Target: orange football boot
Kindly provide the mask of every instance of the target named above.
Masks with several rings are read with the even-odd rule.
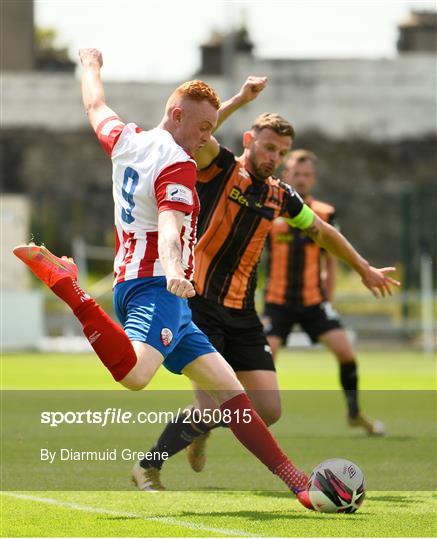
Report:
[[[69,277],[74,280],[77,280],[78,274],[78,269],[72,258],[64,257],[60,258],[54,255],[43,245],[39,246],[33,243],[18,246],[13,249],[13,253],[26,264],[35,275],[51,289],[59,280]]]

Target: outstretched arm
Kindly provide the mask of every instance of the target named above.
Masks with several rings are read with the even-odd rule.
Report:
[[[267,77],[249,76],[237,94],[228,100],[223,102],[218,112],[218,120],[215,132],[225,120],[237,110],[257,97],[267,85]],[[219,144],[213,136],[209,143],[196,153],[194,157],[197,163],[198,169],[202,169],[208,167],[211,162],[215,159],[219,152]]]
[[[195,296],[195,292],[193,284],[185,278],[185,274],[182,264],[181,244],[180,235],[185,215],[184,212],[173,210],[164,210],[159,213],[158,222],[158,250],[159,258],[164,270],[167,281],[167,290],[173,294],[183,298],[187,298]]]
[[[96,131],[100,123],[107,118],[113,116],[117,116],[115,112],[106,105],[103,85],[101,80],[100,71],[103,64],[102,54],[99,50],[90,48],[80,49],[79,54],[83,68],[81,82],[82,98],[85,110],[88,116],[92,128]]]
[[[328,251],[333,255],[343,260],[347,263],[361,276],[362,282],[372,293],[376,298],[383,297],[391,293],[390,285],[400,286],[398,281],[386,275],[395,271],[395,267],[389,267],[378,269],[371,266],[355,249],[340,232],[333,227],[316,216],[311,225],[302,231],[307,235],[313,239],[316,243]]]

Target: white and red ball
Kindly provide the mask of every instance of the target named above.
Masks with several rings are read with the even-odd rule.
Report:
[[[326,513],[353,513],[357,511],[363,502],[365,497],[364,476],[359,467],[351,461],[340,458],[326,460],[315,467],[310,476],[308,487],[310,501],[316,511]]]

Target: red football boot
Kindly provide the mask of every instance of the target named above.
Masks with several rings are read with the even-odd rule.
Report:
[[[40,246],[30,243],[31,244],[18,246],[13,249],[13,253],[26,264],[35,275],[50,288],[51,288],[60,280],[68,277],[76,281],[79,273],[73,259],[65,257],[61,258],[57,257],[50,252],[44,245]]]
[[[315,510],[310,500],[309,495],[309,491],[307,490],[303,490],[296,493],[295,493],[298,500],[304,507],[311,510]]]

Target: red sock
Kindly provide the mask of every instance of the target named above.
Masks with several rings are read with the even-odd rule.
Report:
[[[275,474],[279,476],[291,490],[304,488],[308,480],[305,474],[300,472],[283,452],[269,430],[264,422],[253,408],[249,399],[245,393],[242,393],[221,404],[220,409],[224,412],[225,410],[230,412],[231,419],[229,426],[239,441],[265,465]],[[248,412],[252,421],[245,423],[244,419],[249,416],[244,415],[244,411]]]
[[[77,281],[69,277],[67,277],[62,279],[55,283],[51,290],[68,305],[74,311],[85,303],[90,301],[91,297],[84,292],[78,284]]]
[[[121,327],[114,322],[100,307],[95,301],[80,288],[76,281],[70,278],[65,278],[58,281],[52,288],[53,292],[69,305],[75,315],[83,326],[83,332],[100,359],[110,372],[116,381],[123,379],[131,370],[137,362],[136,354],[128,337]]]
[[[303,472],[298,470],[291,461],[287,458],[285,462],[278,466],[274,472],[291,490],[295,492],[300,491],[305,489],[308,483],[308,476]]]

